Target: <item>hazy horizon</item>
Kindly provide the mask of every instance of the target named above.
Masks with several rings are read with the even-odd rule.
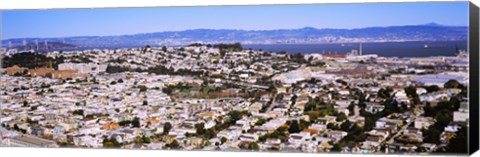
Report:
[[[469,27],[466,25],[446,25],[433,22],[429,22],[431,23],[414,24],[406,25],[401,25],[381,26],[375,26],[356,28],[318,28],[310,26],[306,26],[297,28],[283,29],[263,29],[259,30],[243,29],[236,29],[220,28],[216,29],[208,28],[195,28],[182,30],[166,31],[145,32],[143,33],[126,34],[108,35],[89,35],[69,36],[65,36],[45,37],[31,37],[15,38],[11,38],[5,39],[7,38],[0,39],[2,40],[6,40],[25,39],[46,38],[64,38],[81,37],[85,37],[106,36],[114,36],[133,35],[146,34],[153,33],[174,32],[188,31],[197,30],[230,30],[251,31],[261,31],[282,30],[295,30],[299,29],[312,28],[320,30],[334,29],[343,30],[350,30],[361,29],[372,28],[376,28],[380,27],[381,28],[389,27],[408,26],[417,26],[436,25],[446,27]]]

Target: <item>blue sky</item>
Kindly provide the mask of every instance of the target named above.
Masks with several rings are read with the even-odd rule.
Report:
[[[378,3],[356,4],[328,4],[306,5],[225,6],[207,7],[174,7],[140,8],[78,9],[32,10],[12,10],[2,11],[2,39],[34,37],[60,37],[96,35],[100,36],[144,33],[166,31],[173,31],[202,28],[223,29],[267,30],[272,29],[290,29],[306,27],[325,28],[359,28],[377,26],[410,25],[423,24],[433,22],[445,25],[468,26],[468,2],[425,2],[421,3]]]

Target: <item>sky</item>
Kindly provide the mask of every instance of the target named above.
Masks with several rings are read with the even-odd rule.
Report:
[[[25,10],[9,10],[1,11],[2,18],[1,23],[1,35],[3,39],[38,37],[102,36],[134,34],[167,31],[177,31],[202,28],[215,29],[269,30],[274,29],[293,29],[306,27],[325,28],[337,28],[348,29],[381,26],[410,25],[424,24],[433,22],[444,25],[459,26],[468,26],[468,2],[425,2],[421,3],[378,3],[356,4],[327,4],[305,5],[272,5],[250,6],[220,6],[198,7],[168,7],[146,8],[112,8],[78,9]]]

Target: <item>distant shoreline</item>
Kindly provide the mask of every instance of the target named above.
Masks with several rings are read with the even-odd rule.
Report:
[[[468,41],[444,41],[440,42],[420,41],[411,41],[407,42],[374,42],[362,43],[363,54],[377,54],[381,56],[388,57],[420,57],[443,56],[456,56],[456,48],[466,50]],[[310,54],[345,54],[350,52],[353,50],[359,50],[359,43],[334,43],[332,44],[272,44],[268,45],[262,44],[243,44],[244,49],[252,48],[254,50],[263,49],[261,50],[268,51],[277,52],[284,51],[291,54],[295,53]],[[438,48],[425,48],[424,45],[442,45]]]
[[[362,42],[363,48],[363,54],[377,54],[386,57],[420,57],[443,56],[455,56],[456,49],[467,49],[468,40],[458,40],[456,41],[410,41],[366,42]],[[343,43],[291,43],[285,44],[281,43],[277,44],[246,44],[242,43],[243,48],[246,50],[250,49],[254,50],[258,50],[262,49],[264,51],[280,52],[284,51],[290,54],[300,53],[305,54],[345,54],[350,52],[353,50],[359,50],[359,42],[347,42]],[[134,48],[140,48],[146,45],[132,45],[130,46],[119,46],[97,47],[79,47],[67,49],[52,49],[49,51],[77,51],[95,49],[111,49]],[[425,48],[425,45],[431,45],[440,46],[437,48]],[[170,47],[183,47],[188,45],[170,45]],[[156,46],[152,44],[152,47],[161,47],[160,45]],[[48,52],[46,51],[37,51],[40,52]]]

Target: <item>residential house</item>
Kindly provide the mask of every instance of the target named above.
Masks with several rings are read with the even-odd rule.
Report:
[[[414,126],[415,128],[420,129],[429,129],[427,128],[435,123],[435,119],[431,117],[418,117],[415,119]]]

